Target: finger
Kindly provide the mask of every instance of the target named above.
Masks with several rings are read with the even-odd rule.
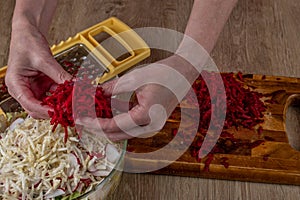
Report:
[[[56,60],[51,56],[46,59],[43,59],[43,63],[44,67],[42,67],[41,66],[40,71],[48,76],[54,81],[59,84],[62,83],[63,83],[67,80],[71,80],[72,78],[72,76],[62,68],[62,66],[58,64]]]
[[[116,95],[118,94],[131,92],[136,91],[134,90],[138,88],[135,86],[139,86],[139,85],[135,83],[139,80],[136,79],[142,79],[139,77],[140,78],[135,77],[137,76],[136,74],[138,70],[134,70],[128,74],[126,74],[117,79],[114,79],[101,85],[105,93],[105,95]]]
[[[50,108],[46,106],[42,106],[41,104],[42,102],[36,99],[33,94],[31,90],[26,86],[21,84],[16,84],[16,82],[12,82],[11,84],[10,82],[10,86],[8,89],[11,96],[15,98],[28,113],[28,114],[34,118],[42,118],[44,119],[49,118],[48,111]],[[10,88],[14,88],[14,90],[12,92]]]
[[[150,107],[149,109],[145,109],[145,108],[139,105],[136,106],[131,110],[123,115],[121,114],[116,116],[109,122],[107,124],[112,123],[107,128],[106,125],[100,118],[99,121],[100,125],[102,126],[104,131],[108,132],[114,129],[119,129],[123,132],[131,136],[136,137],[143,137],[141,138],[152,136],[156,132],[162,129],[168,117],[165,109],[161,105],[155,104]]]
[[[133,108],[134,104],[134,102],[130,101],[125,101],[115,98],[111,98],[111,107],[113,110],[117,110],[121,112],[127,112],[131,109]]]
[[[134,127],[142,125],[146,125],[149,121],[144,119],[138,118],[134,118],[130,116],[130,110],[128,113],[124,113],[117,115],[110,119],[106,118],[93,118],[95,119],[88,118],[84,118],[76,120],[76,123],[84,126],[91,129],[96,129],[101,130],[106,133],[121,132],[132,129]],[[133,120],[136,119],[136,121]]]
[[[102,88],[104,92],[104,95],[109,96],[111,96],[113,91],[114,86],[116,83],[118,79],[113,79],[113,80],[106,82],[100,85]]]
[[[97,128],[88,127],[84,126],[85,133],[90,133],[95,135],[98,137],[107,138],[112,141],[117,141],[131,139],[135,137],[142,138],[146,138],[154,136],[157,132],[157,130],[147,130],[139,127],[139,128],[136,127],[130,130],[130,133],[128,134],[124,132],[114,132],[112,133],[108,132],[104,132],[104,131]],[[132,133],[135,131],[137,133]],[[137,129],[139,130],[134,130]]]
[[[32,79],[30,86],[31,90],[34,94],[37,99],[41,99],[45,94],[45,91],[49,91],[49,87],[50,89],[52,85],[55,84],[53,80],[52,79],[45,75],[41,75],[37,77]],[[42,88],[43,88],[43,90],[39,89]]]
[[[50,87],[49,91],[55,91],[57,89],[58,85],[59,84],[53,83]]]
[[[165,110],[158,105],[153,105],[149,111],[149,117],[145,117],[145,112],[141,110],[141,111],[129,112],[120,114],[111,119],[107,119],[103,118],[97,119],[85,118],[77,120],[76,123],[82,125],[88,129],[93,129],[97,130],[106,134],[113,133],[124,133],[133,137],[144,135],[152,134],[159,130],[163,127],[167,117]],[[136,109],[137,105],[133,110]]]

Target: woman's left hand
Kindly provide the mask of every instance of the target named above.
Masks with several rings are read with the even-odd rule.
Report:
[[[116,95],[124,93],[131,93],[135,92],[137,103],[130,110],[127,102],[125,112],[114,116],[112,119],[103,118],[91,119],[86,118],[77,120],[76,123],[79,124],[84,125],[85,129],[95,134],[104,134],[113,141],[127,139],[134,137],[143,137],[146,135],[159,131],[164,125],[169,116],[181,100],[189,90],[191,85],[189,81],[173,67],[178,66],[184,68],[186,63],[179,58],[174,56],[172,56],[160,62],[143,67],[130,72],[115,80],[108,82],[103,85],[104,90],[106,95]],[[116,103],[112,99],[112,108],[115,108],[119,110],[124,110],[124,104]]]

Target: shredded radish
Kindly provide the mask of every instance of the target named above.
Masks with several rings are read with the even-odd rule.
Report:
[[[75,192],[85,193],[99,183],[109,174],[117,162],[116,158],[120,156],[120,145],[111,143],[104,138],[100,138],[87,134],[83,134],[80,140],[77,139],[77,134],[73,128],[68,128],[69,135],[68,140],[64,143],[64,129],[59,124],[53,133],[49,120],[38,120],[28,117],[23,121],[18,119],[13,127],[7,128],[5,132],[1,133],[0,146],[0,199],[53,199],[57,196],[67,196]],[[107,147],[114,150],[108,154],[106,154]]]

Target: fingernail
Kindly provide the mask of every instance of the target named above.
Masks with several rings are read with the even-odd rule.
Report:
[[[58,85],[58,84],[55,83],[51,85],[50,90],[51,91],[55,91]]]

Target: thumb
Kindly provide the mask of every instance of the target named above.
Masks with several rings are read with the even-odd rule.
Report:
[[[105,95],[107,96],[111,96],[113,92],[115,86],[118,80],[119,79],[114,79],[112,80],[111,80],[100,85],[100,88],[101,86],[103,90]]]
[[[142,79],[141,76],[137,76],[137,73],[135,72],[140,72],[137,70],[135,70],[131,72],[120,77],[116,79],[114,79],[101,85],[105,93],[105,95],[116,95],[124,93],[130,93],[135,91],[139,86],[137,83],[141,82],[138,80]]]
[[[48,58],[44,60],[45,65],[44,66],[40,68],[40,71],[51,78],[54,81],[59,84],[62,83],[63,83],[67,80],[71,80],[72,79],[72,75],[71,75],[66,71],[65,71],[59,63],[51,56],[48,57]]]

